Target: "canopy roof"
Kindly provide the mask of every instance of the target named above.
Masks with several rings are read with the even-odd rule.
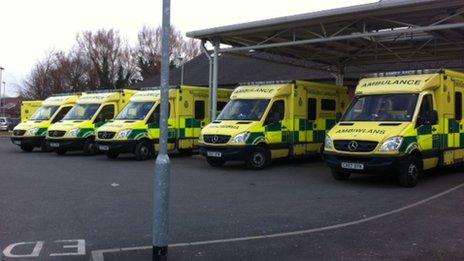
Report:
[[[189,32],[186,36],[206,41],[222,44],[219,52],[269,53],[276,57],[282,56],[303,61],[317,62],[326,70],[337,72],[351,66],[363,66],[377,64],[389,64],[391,70],[401,69],[407,64],[431,61],[452,61],[464,64],[464,0],[414,0],[404,1],[390,0],[369,4],[283,17]],[[446,63],[440,63],[446,67]]]

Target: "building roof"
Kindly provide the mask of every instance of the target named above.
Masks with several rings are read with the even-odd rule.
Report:
[[[325,71],[307,68],[295,64],[291,64],[291,61],[284,61],[278,62],[272,61],[263,56],[257,56],[253,57],[237,54],[227,53],[219,56],[218,77],[219,86],[234,86],[242,82],[272,81],[289,80],[313,80],[333,82],[334,78],[331,74]],[[209,82],[209,61],[205,54],[202,54],[184,64],[184,84],[189,85],[197,85],[208,86]],[[141,82],[131,86],[137,88],[160,86],[160,74]],[[170,85],[181,85],[181,68],[170,69]],[[312,64],[315,68],[318,64]]]
[[[331,70],[335,71],[341,67],[352,65],[395,64],[394,69],[399,71],[406,62],[442,61],[464,57],[464,0],[385,0],[374,3],[257,21],[188,32],[186,36],[206,41],[222,43],[220,52],[266,52],[308,61],[314,61],[327,65],[332,66]]]

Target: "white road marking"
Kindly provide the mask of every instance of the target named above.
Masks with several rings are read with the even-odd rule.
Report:
[[[76,252],[56,253],[51,253],[50,256],[70,256],[81,255],[85,255],[86,252],[85,247],[85,240],[83,239],[77,239],[73,240],[58,240],[53,242],[58,243],[67,243],[74,242],[77,244],[68,245],[64,245],[61,247],[66,248],[72,248],[76,249]]]
[[[307,234],[340,228],[346,227],[363,223],[381,218],[387,216],[421,205],[450,193],[460,188],[464,187],[464,183],[427,198],[394,210],[369,217],[353,221],[322,227],[303,230],[256,236],[243,237],[223,239],[202,241],[182,243],[170,244],[169,247],[179,247],[200,245],[224,243],[262,239],[282,237],[300,235]],[[99,250],[95,250],[91,252],[91,260],[96,261],[104,261],[104,253],[108,253],[125,251],[151,249],[153,246],[142,246],[140,247],[135,247],[119,248]]]
[[[120,185],[117,183],[116,183],[109,184],[113,187],[117,187]]]
[[[14,243],[9,245],[4,249],[3,254],[6,257],[11,258],[30,257],[38,257],[43,247],[44,243],[44,241],[35,241],[33,242],[24,242]],[[27,254],[14,254],[13,255],[12,250],[16,247],[20,245],[34,245],[34,247],[31,253]]]

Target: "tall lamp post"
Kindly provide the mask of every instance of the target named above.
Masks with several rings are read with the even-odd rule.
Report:
[[[4,104],[4,99],[5,93],[3,93],[1,89],[2,89],[1,87],[3,72],[4,68],[0,66],[0,99],[1,97],[0,102],[0,107],[2,110],[2,116],[4,116],[4,108],[3,110]]]
[[[3,83],[3,101],[2,114],[5,118],[6,114],[5,116],[6,112],[6,107],[5,109],[6,105],[6,83],[5,81],[1,82]]]
[[[177,59],[176,60],[180,61],[179,62],[179,64],[181,68],[181,74],[180,85],[183,85],[184,81],[184,57],[180,56],[175,58]]]
[[[170,160],[167,151],[168,128],[169,84],[169,58],[170,48],[169,44],[170,34],[170,0],[163,0],[162,13],[162,40],[161,49],[162,53],[161,58],[161,76],[160,119],[159,124],[160,128],[159,149],[155,163],[153,189],[154,189],[153,200],[153,230],[152,253],[152,259],[157,261],[162,260],[167,260],[168,251],[169,203],[170,164]]]

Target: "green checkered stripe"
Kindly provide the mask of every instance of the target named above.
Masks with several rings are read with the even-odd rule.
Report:
[[[48,128],[39,128],[37,132],[36,131],[36,136],[46,136]]]
[[[245,144],[251,145],[256,144],[264,139],[265,132],[270,132],[279,132],[282,134],[280,143],[300,143],[309,142],[320,143],[324,142],[326,132],[332,128],[336,123],[336,119],[326,119],[321,122],[321,120],[317,122],[304,119],[296,119],[295,130],[283,130],[281,124],[274,124],[267,126],[264,132],[251,132]],[[309,136],[305,135],[309,131]]]
[[[194,138],[198,138],[198,135],[195,136],[194,133],[195,129],[198,133],[201,129],[201,121],[197,120],[193,118],[186,118],[181,126],[185,126],[186,127],[174,128],[168,128],[168,139]],[[148,130],[146,129],[133,129],[127,139],[137,140],[144,137],[148,137]],[[148,125],[149,129],[159,129],[159,123],[152,123]],[[158,136],[153,138],[159,138]]]

